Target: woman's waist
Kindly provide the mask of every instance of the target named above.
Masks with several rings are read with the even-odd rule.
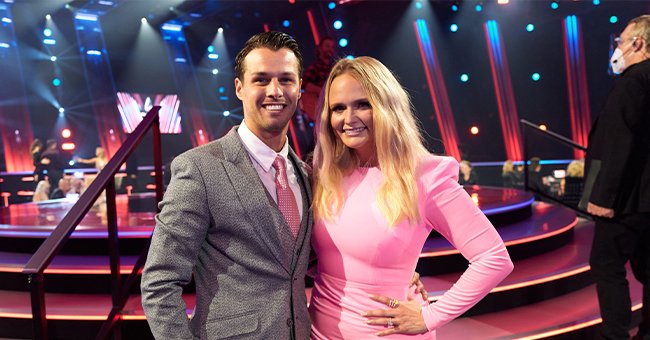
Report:
[[[319,273],[314,280],[314,287],[312,294],[315,298],[333,303],[339,305],[351,304],[355,306],[366,308],[381,308],[382,304],[371,299],[369,295],[380,295],[401,300],[405,300],[409,294],[413,292],[414,288],[409,288],[409,282],[406,281],[398,283],[394,282],[378,283],[359,282],[346,280],[322,273]]]

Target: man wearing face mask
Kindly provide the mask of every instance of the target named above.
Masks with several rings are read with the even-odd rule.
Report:
[[[644,15],[631,20],[616,41],[617,47],[610,61],[613,70],[619,76],[590,132],[586,159],[587,171],[583,200],[588,212],[597,217],[590,261],[592,274],[596,283],[600,309],[603,320],[600,336],[606,339],[628,339],[631,319],[631,304],[625,266],[626,262],[630,261],[636,279],[644,284],[643,318],[635,339],[650,339],[650,328],[648,294],[650,275],[649,257],[650,251],[650,59],[650,15]]]

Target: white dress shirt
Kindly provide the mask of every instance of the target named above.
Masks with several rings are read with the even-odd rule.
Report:
[[[257,137],[246,125],[245,119],[239,127],[237,131],[250,158],[262,182],[269,193],[277,205],[277,197],[275,181],[276,172],[272,165],[277,155],[281,155],[285,160],[288,182],[296,200],[301,220],[303,216],[303,209],[301,189],[299,183],[293,163],[288,158],[289,147],[287,138],[281,151],[277,153]]]

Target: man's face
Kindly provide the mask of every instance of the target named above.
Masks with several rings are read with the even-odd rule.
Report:
[[[320,47],[320,53],[321,57],[327,60],[333,58],[335,53],[336,53],[334,40],[330,39],[328,39],[323,41],[322,45]]]
[[[286,135],[288,124],[296,109],[297,103],[300,97],[301,81],[299,74],[299,63],[294,53],[290,50],[285,48],[275,51],[265,48],[256,48],[249,52],[243,61],[244,70],[243,79],[235,78],[236,96],[242,101],[244,116],[248,128],[262,140],[279,134]]]

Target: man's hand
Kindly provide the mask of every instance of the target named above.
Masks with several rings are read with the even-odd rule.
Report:
[[[381,309],[369,311],[361,315],[368,318],[367,323],[373,325],[384,325],[389,329],[376,333],[377,336],[384,336],[397,333],[406,334],[420,334],[428,331],[421,312],[422,306],[409,295],[408,301],[399,301],[383,296],[370,295],[370,298],[391,307],[390,309]]]
[[[607,208],[599,206],[590,202],[588,204],[587,211],[591,214],[595,216],[609,218],[613,218],[614,216],[614,210],[612,209]]]

